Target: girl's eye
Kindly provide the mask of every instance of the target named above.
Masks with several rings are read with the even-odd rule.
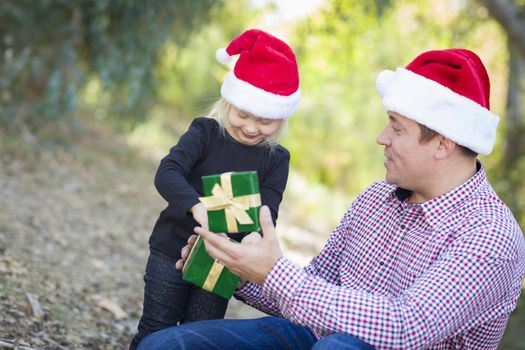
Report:
[[[268,125],[272,123],[273,121],[269,119],[260,119],[260,123],[263,125]]]
[[[248,116],[244,114],[239,114],[239,117],[242,119],[246,119]]]

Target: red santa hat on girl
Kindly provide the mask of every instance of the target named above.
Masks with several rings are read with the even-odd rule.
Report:
[[[229,72],[221,88],[222,97],[238,108],[260,117],[272,119],[287,119],[294,113],[298,106],[300,100],[299,77],[295,55],[290,47],[283,41],[261,30],[252,29],[246,31],[237,37],[225,48],[217,50],[216,57],[219,62],[227,65],[231,60],[233,55],[240,55],[233,71]]]
[[[394,72],[386,69],[377,76],[376,85],[384,106],[387,110],[396,112],[419,123],[468,148],[477,153],[486,155],[491,153],[496,139],[496,133],[499,117],[490,112],[490,81],[486,70],[480,58],[474,53],[465,49],[449,49],[424,52],[404,68],[399,68]]]

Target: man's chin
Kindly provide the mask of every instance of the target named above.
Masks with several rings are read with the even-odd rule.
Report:
[[[396,185],[395,180],[391,177],[388,176],[388,172],[385,177],[385,182],[392,185]]]

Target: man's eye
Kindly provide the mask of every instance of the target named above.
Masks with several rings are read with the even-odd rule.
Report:
[[[402,130],[400,129],[398,129],[394,128],[393,130],[396,135],[400,135],[402,134]]]

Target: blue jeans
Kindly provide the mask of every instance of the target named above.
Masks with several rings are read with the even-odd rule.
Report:
[[[297,325],[283,318],[270,317],[248,320],[208,320],[189,323],[155,332],[145,337],[139,345],[137,350],[196,350],[200,349],[219,350],[229,349],[240,350],[261,350],[265,349],[280,350],[300,350],[304,349],[325,350],[331,349],[346,350],[371,350],[372,346],[353,336],[339,333],[325,336],[318,340],[309,328]]]

